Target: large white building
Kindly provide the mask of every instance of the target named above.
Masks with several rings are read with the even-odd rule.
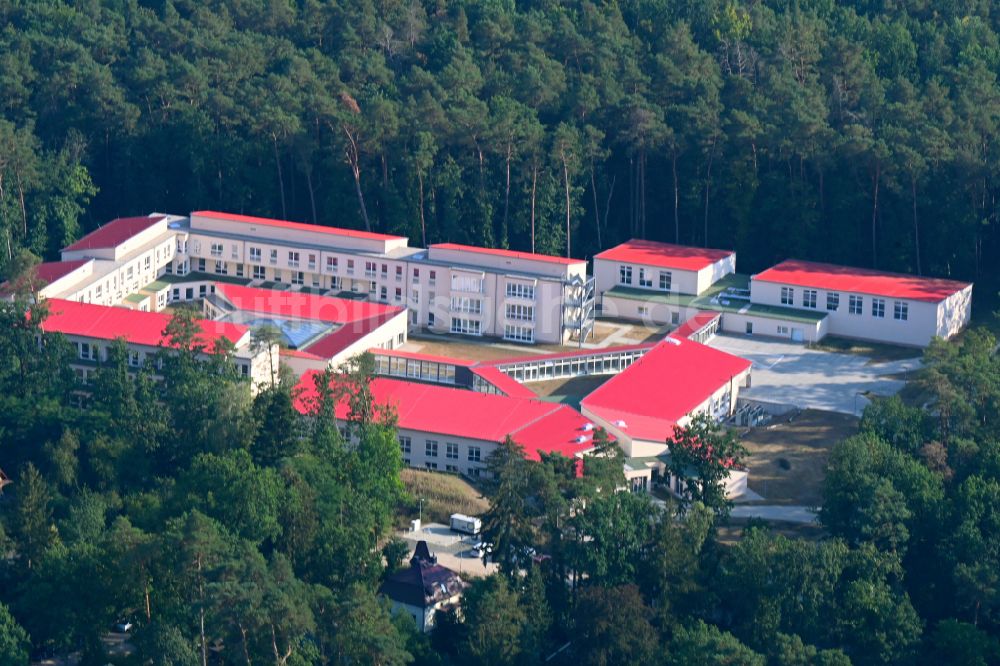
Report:
[[[829,335],[915,346],[926,346],[934,336],[948,338],[964,328],[971,317],[971,284],[967,283],[810,262],[788,260],[752,277],[735,273],[735,254],[727,251],[684,247],[671,244],[632,240],[596,255],[594,271],[602,315],[661,325],[677,325],[701,312],[718,312],[721,316],[718,328],[723,332],[784,338],[799,342],[817,342]]]
[[[825,332],[832,335],[913,346],[926,346],[935,337],[950,338],[965,327],[970,320],[972,284],[945,279],[929,278],[811,262],[788,260],[751,277],[751,303],[825,314]],[[797,339],[793,330],[789,337]]]
[[[585,261],[535,254],[444,243],[424,248],[410,248],[405,237],[209,211],[197,211],[186,217],[159,215],[117,219],[63,250],[62,261],[39,266],[38,275],[49,282],[40,292],[42,296],[159,311],[170,302],[205,298],[216,281],[333,295],[344,292],[375,301],[409,308],[411,325],[435,332],[474,336],[490,336],[523,343],[559,343],[587,338],[592,332],[594,316],[594,292]]]

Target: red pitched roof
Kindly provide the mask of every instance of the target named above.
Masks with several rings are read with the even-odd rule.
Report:
[[[647,265],[679,270],[696,271],[703,269],[720,260],[733,255],[734,251],[692,247],[646,240],[633,239],[595,255],[594,259],[599,259]]]
[[[373,240],[398,240],[406,237],[364,231],[274,219],[235,214],[215,211],[206,210],[191,212],[192,216],[196,215],[229,221],[243,223],[258,226],[322,233],[346,237]]]
[[[71,251],[113,248],[164,219],[163,215],[120,218],[111,221],[65,248],[63,251]]]
[[[558,452],[570,458],[592,448],[592,433],[583,429],[587,419],[568,406],[532,400],[480,393],[468,390],[378,377],[372,381],[372,390],[376,404],[395,409],[399,428],[490,442],[500,443],[509,435],[525,448],[528,459],[540,460],[539,452]],[[302,413],[309,413],[315,398],[315,370],[302,375],[297,391],[296,408]],[[337,419],[346,419],[350,410],[345,400],[336,407]],[[582,435],[584,442],[576,441]]]
[[[651,441],[664,441],[672,432],[673,425],[689,414],[734,377],[748,370],[751,365],[750,361],[689,340],[669,336],[620,374],[614,376],[582,400],[581,405],[608,422],[625,421],[625,432],[631,437]]]
[[[41,263],[35,267],[35,277],[47,283],[51,283],[58,280],[91,261],[91,259],[83,259],[79,260]]]
[[[796,260],[787,260],[752,277],[754,281],[777,283],[828,290],[850,292],[928,302],[938,302],[968,287],[970,283],[938,278],[930,278],[858,268]]]
[[[523,260],[538,261],[568,265],[584,263],[582,259],[565,258],[549,255],[526,252],[508,250],[465,245],[452,243],[431,244],[429,249],[452,250],[463,251],[496,256],[513,259]]]
[[[683,338],[689,338],[706,327],[713,321],[721,316],[720,313],[712,311],[700,311],[680,325],[678,328],[671,332],[674,337]]]
[[[172,317],[163,313],[147,312],[59,299],[47,299],[46,303],[50,313],[40,326],[44,331],[107,340],[122,338],[131,343],[150,346],[167,345],[162,333]],[[204,333],[199,336],[199,342],[209,347],[218,339],[225,338],[235,344],[250,330],[242,325],[198,319]]]

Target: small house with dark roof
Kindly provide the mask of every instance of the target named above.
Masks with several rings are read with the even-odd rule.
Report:
[[[403,569],[388,577],[381,586],[379,592],[391,601],[391,613],[405,612],[411,615],[421,631],[427,632],[433,629],[436,612],[457,605],[466,586],[457,573],[437,563],[437,559],[429,550],[425,541],[419,541],[410,562],[410,567]]]

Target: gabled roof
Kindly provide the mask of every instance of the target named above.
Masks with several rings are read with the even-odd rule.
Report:
[[[747,360],[690,340],[669,336],[624,371],[614,376],[583,399],[580,405],[609,423],[625,421],[624,432],[633,438],[651,441],[664,441],[671,432],[673,425],[696,409],[733,378],[749,370],[751,363]]]
[[[476,365],[471,368],[471,372],[501,391],[507,396],[534,399],[538,397],[534,392],[503,372],[493,365]]]
[[[677,328],[671,332],[671,335],[678,338],[689,338],[703,329],[722,315],[718,312],[712,311],[699,311],[693,316],[685,321]]]
[[[525,448],[528,459],[540,460],[540,452],[557,452],[570,458],[593,448],[592,433],[586,429],[587,419],[568,406],[534,400],[481,393],[474,391],[378,377],[371,382],[375,404],[395,410],[398,428],[496,443],[500,443],[509,435]],[[310,413],[316,396],[315,383],[316,370],[301,375],[295,407],[302,413]],[[347,419],[349,408],[345,399],[336,406],[336,418]]]
[[[58,280],[93,260],[91,259],[82,259],[69,261],[49,262],[39,264],[34,268],[36,278],[49,284]]]
[[[718,261],[734,254],[732,250],[707,249],[639,239],[633,239],[595,255],[595,259],[624,262],[680,270],[697,271],[707,267]]]
[[[543,262],[567,265],[572,265],[584,263],[583,259],[565,258],[556,256],[526,252],[492,248],[487,248],[451,243],[430,244],[430,249],[461,251],[490,255],[511,259]]]
[[[328,234],[337,236],[371,240],[398,240],[406,237],[364,231],[282,220],[243,215],[207,210],[191,212],[192,216],[196,215],[206,217],[257,226]]]
[[[44,331],[111,341],[122,337],[129,343],[150,346],[167,345],[163,332],[172,317],[163,313],[141,311],[59,299],[47,299],[45,302],[49,311],[48,317],[42,322],[41,327]],[[210,348],[215,341],[224,338],[236,345],[249,330],[247,326],[201,319],[197,321],[204,332],[198,337],[198,343]]]
[[[118,218],[111,221],[63,249],[63,251],[74,251],[113,248],[164,219],[164,215]]]
[[[930,278],[822,263],[793,260],[787,260],[754,276],[753,281],[774,283],[836,291],[850,292],[928,302],[939,302],[968,287],[970,283],[938,278]]]
[[[439,564],[415,556],[411,565],[389,576],[380,587],[379,592],[397,602],[420,608],[428,608],[462,593],[465,585],[457,573]]]

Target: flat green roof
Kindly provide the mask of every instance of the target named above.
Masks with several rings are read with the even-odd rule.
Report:
[[[157,279],[144,287],[139,291],[157,292],[170,287],[171,283],[167,281],[161,279]]]
[[[124,299],[126,301],[132,303],[140,303],[149,298],[148,294],[134,293],[136,294],[131,294]]]
[[[196,272],[192,272],[182,276],[169,274],[165,274],[159,277],[157,282],[163,282],[169,285],[194,282],[209,281],[243,285],[249,284],[250,279],[231,276]]]
[[[621,286],[616,286],[604,294],[608,296],[622,298],[633,300],[679,306],[688,306],[696,297],[692,295],[673,292],[661,292],[645,289]]]

